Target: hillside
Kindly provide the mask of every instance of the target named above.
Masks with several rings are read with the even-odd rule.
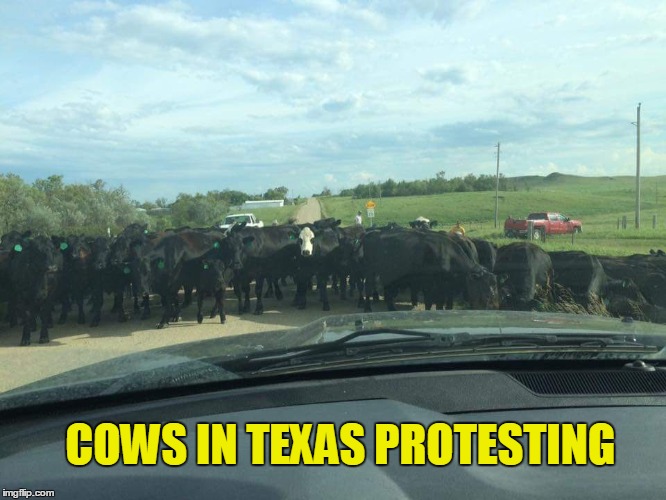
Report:
[[[635,178],[630,176],[616,177],[584,177],[556,174],[543,177],[520,177],[508,179],[519,190],[499,192],[499,229],[494,229],[495,192],[491,191],[375,199],[376,226],[395,221],[403,226],[420,215],[438,221],[441,227],[448,228],[460,219],[471,236],[478,235],[506,243],[502,233],[503,221],[509,216],[524,217],[531,211],[558,211],[583,221],[584,232],[578,238],[573,248],[585,249],[598,253],[623,254],[648,251],[652,248],[666,248],[666,176],[641,178],[641,231],[633,229],[635,198]],[[364,204],[368,200],[334,197],[320,198],[325,215],[343,219],[343,225],[351,224],[357,211],[362,210],[365,216]],[[572,246],[570,237],[561,236],[546,242],[549,248],[561,247],[569,250]],[[617,222],[623,216],[627,216],[627,230],[617,230]],[[657,215],[657,229],[652,229],[653,215]]]

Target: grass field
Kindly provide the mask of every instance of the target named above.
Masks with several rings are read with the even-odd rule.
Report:
[[[495,192],[450,193],[438,195],[374,199],[376,206],[374,223],[379,226],[393,221],[405,226],[420,215],[439,222],[437,229],[448,229],[460,219],[469,236],[485,237],[502,245],[510,241],[503,237],[503,224],[506,217],[525,218],[530,211],[557,211],[583,222],[583,232],[572,241],[571,235],[549,237],[543,245],[545,249],[561,250],[578,249],[597,254],[622,255],[647,252],[651,249],[661,248],[666,250],[666,176],[646,177],[641,180],[641,230],[634,228],[635,177],[607,177],[589,178],[556,174],[545,177],[527,177],[510,179],[518,190],[499,192],[499,228],[494,228]],[[368,221],[364,205],[367,200],[335,197],[320,198],[325,216],[340,218],[345,226],[351,224],[357,211],[361,210],[364,215],[364,226]],[[627,217],[627,230],[617,229],[618,219]],[[653,216],[657,217],[656,229],[652,228]]]

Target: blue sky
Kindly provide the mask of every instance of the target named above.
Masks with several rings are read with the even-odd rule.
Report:
[[[642,171],[647,175],[666,174],[666,3],[658,1],[627,2],[472,0],[307,0],[127,2],[123,1],[4,0],[0,5],[0,171],[19,173],[26,181],[61,173],[69,183],[104,179],[112,185],[124,185],[136,200],[173,199],[178,193],[230,188],[254,192],[285,184],[293,195],[309,195],[327,186],[334,191],[372,180],[426,178],[443,169],[450,176],[495,172],[494,144],[502,142],[501,171],[509,176],[558,172],[585,175],[631,175],[635,169],[635,106],[642,101]]]

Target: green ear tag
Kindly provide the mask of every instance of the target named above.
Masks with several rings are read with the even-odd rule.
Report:
[[[131,273],[131,269],[128,266],[124,267],[123,272],[123,273],[127,275]]]
[[[216,249],[220,248],[220,243],[216,241],[213,246],[213,248],[217,248]]]
[[[164,261],[163,260],[159,260],[157,265],[158,269],[164,269],[165,265]]]
[[[289,237],[290,240],[294,240],[295,238],[296,237],[292,234],[290,234]]]
[[[24,249],[23,248],[20,244],[16,244],[14,247],[14,251],[19,252],[20,252]]]
[[[68,243],[64,242],[63,241],[60,245],[60,250],[63,251],[67,249],[68,247]]]
[[[204,271],[205,270],[209,269],[209,265],[208,264],[204,264],[203,267]]]
[[[146,229],[144,230],[144,234],[148,234],[149,231]]]

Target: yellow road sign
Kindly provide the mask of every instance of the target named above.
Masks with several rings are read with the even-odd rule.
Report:
[[[376,203],[374,201],[370,200],[366,202],[365,207],[368,209],[372,209],[376,207]]]

